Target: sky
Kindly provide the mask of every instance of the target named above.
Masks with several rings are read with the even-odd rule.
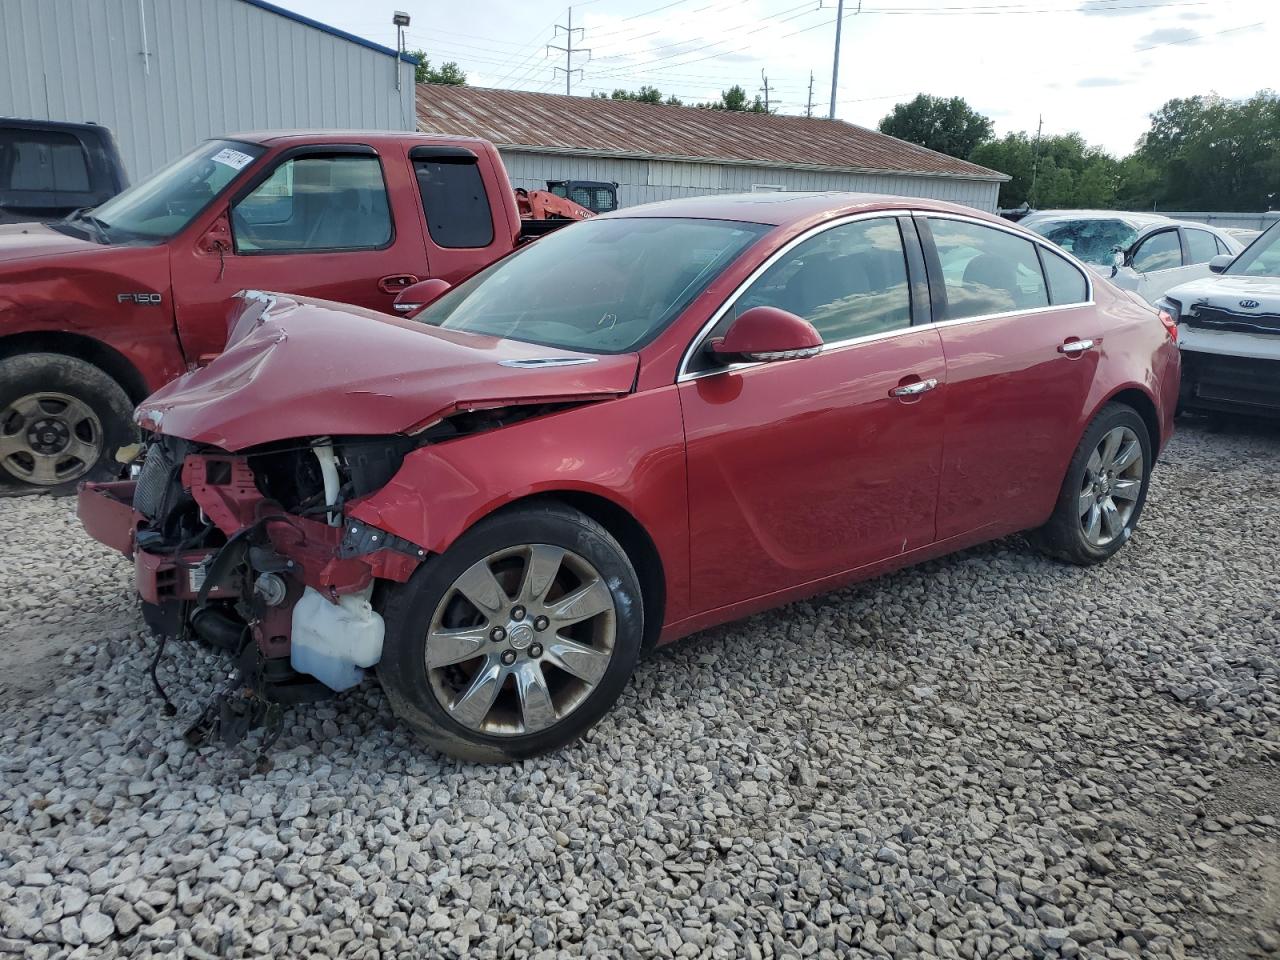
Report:
[[[1231,98],[1246,97],[1275,83],[1274,53],[1280,28],[1278,0],[863,0],[844,0],[836,117],[872,128],[897,103],[921,93],[961,97],[993,120],[997,135],[1024,130],[1033,135],[1042,116],[1045,135],[1073,132],[1119,156],[1129,153],[1149,124],[1149,115],[1171,98],[1214,93]],[[837,0],[590,0],[572,6],[573,47],[591,52],[574,54],[571,92],[577,95],[650,84],[687,102],[712,100],[735,82],[755,96],[768,78],[771,104],[784,114],[805,114],[813,72],[813,115],[826,116],[830,98]],[[405,47],[426,50],[432,62],[457,61],[472,85],[564,93],[566,55],[545,45],[566,46],[570,9],[560,0],[476,0],[448,3],[437,0],[274,0],[282,6],[391,47],[396,43],[391,13],[399,9],[411,15]]]

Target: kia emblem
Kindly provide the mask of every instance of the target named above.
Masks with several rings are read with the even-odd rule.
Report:
[[[1259,307],[1260,305],[1259,301],[1251,299],[1245,299],[1240,301],[1239,302],[1239,307],[1246,309],[1253,309]]]

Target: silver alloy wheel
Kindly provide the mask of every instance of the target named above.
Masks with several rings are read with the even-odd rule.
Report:
[[[503,549],[470,566],[449,588],[437,606],[428,630],[425,659],[431,690],[445,711],[467,728],[487,735],[512,736],[536,733],[555,724],[579,708],[605,676],[614,652],[617,620],[612,591],[591,562],[571,550],[547,544],[529,544]]]
[[[15,399],[0,415],[0,464],[15,478],[41,486],[53,486],[75,480],[87,473],[100,458],[103,442],[103,430],[99,418],[87,404],[72,396],[54,392],[39,392]]]
[[[1079,497],[1079,513],[1081,526],[1087,541],[1094,546],[1107,547],[1123,534],[1133,515],[1142,488],[1145,466],[1141,442],[1134,431],[1126,426],[1118,426],[1106,432],[1088,459]]]

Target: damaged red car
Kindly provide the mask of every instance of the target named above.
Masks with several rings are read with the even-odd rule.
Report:
[[[236,654],[239,670],[204,715],[196,735],[235,739],[259,722],[277,726],[281,707],[353,687],[373,668],[398,717],[431,746],[465,759],[498,760],[530,756],[571,742],[611,708],[644,650],[716,624],[1020,530],[1052,555],[1080,564],[1106,560],[1130,538],[1141,515],[1153,464],[1171,434],[1180,367],[1171,323],[1037,236],[968,208],[922,200],[842,194],[777,194],[670,201],[603,216],[545,237],[451,289],[439,280],[401,295],[414,311],[398,318],[322,301],[246,292],[232,306],[226,352],[146,399],[135,414],[149,441],[133,482],[84,485],[78,509],[88,532],[132,558],[146,619],[164,636],[193,635]]]

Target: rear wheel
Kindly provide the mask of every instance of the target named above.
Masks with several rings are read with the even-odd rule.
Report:
[[[1144,421],[1131,407],[1108,403],[1087,428],[1070,462],[1054,512],[1048,523],[1030,535],[1034,543],[1051,556],[1084,566],[1106,560],[1130,539],[1145,503],[1153,457],[1149,436]]]
[[[118,383],[98,368],[82,360],[59,354],[31,353],[0,359],[0,478],[8,482],[62,492],[70,490],[81,479],[107,479],[120,471],[114,455],[120,447],[136,441],[137,434],[131,419],[133,404]]]
[[[621,546],[603,527],[578,512],[557,504],[520,507],[482,521],[443,555],[429,559],[406,584],[392,588],[384,607],[386,638],[378,675],[396,713],[430,746],[462,759],[484,761],[519,759],[554,750],[578,738],[615,703],[635,666],[643,633],[643,607],[636,573]]]

